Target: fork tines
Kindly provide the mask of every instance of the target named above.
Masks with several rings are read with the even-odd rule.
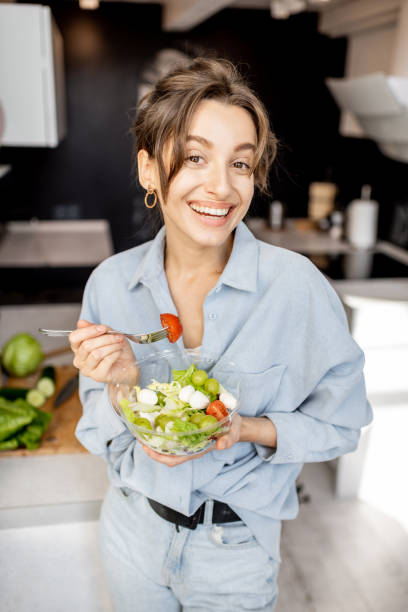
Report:
[[[168,332],[167,328],[149,334],[150,336],[150,340],[151,342],[155,342],[162,339],[166,338],[168,334]]]

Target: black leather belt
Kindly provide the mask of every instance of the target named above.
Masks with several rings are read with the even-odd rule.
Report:
[[[148,501],[153,510],[162,518],[174,524],[191,529],[195,529],[197,525],[204,522],[205,504],[202,504],[193,515],[187,516],[172,509],[154,500],[147,498]],[[212,519],[212,523],[228,523],[230,522],[241,521],[241,518],[225,503],[214,501]]]

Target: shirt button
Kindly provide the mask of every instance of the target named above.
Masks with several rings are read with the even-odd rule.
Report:
[[[216,288],[215,291],[217,294],[221,289],[220,285],[219,287]]]
[[[209,313],[208,318],[211,320],[215,320],[217,317],[218,316],[214,313]]]

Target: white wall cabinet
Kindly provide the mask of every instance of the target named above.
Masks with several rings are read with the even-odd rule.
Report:
[[[0,3],[0,101],[4,123],[1,144],[5,146],[48,147],[56,147],[66,132],[65,93],[63,59],[63,44],[62,37],[53,19],[49,6]]]

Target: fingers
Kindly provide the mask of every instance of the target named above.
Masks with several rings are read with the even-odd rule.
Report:
[[[69,338],[74,355],[73,365],[79,369],[83,375],[90,377],[97,381],[106,382],[109,372],[114,364],[120,357],[125,347],[126,341],[122,335],[105,333],[111,328],[105,325],[91,323],[85,320],[79,320],[77,329],[72,332]]]
[[[197,454],[185,456],[166,455],[156,452],[149,447],[141,443],[142,448],[147,455],[154,460],[159,462],[170,467],[174,467],[188,461],[196,459],[200,457],[214,449],[214,445],[202,452]]]
[[[183,456],[183,457],[167,455],[163,455],[154,451],[149,447],[143,444],[142,443],[142,447],[145,453],[152,459],[169,467],[174,467],[189,460],[191,458]]]
[[[238,415],[234,415],[231,424],[231,428],[227,433],[223,435],[217,440],[216,445],[217,450],[225,450],[231,448],[234,444],[240,440],[240,435],[242,423],[242,418]]]
[[[87,324],[86,326],[79,328],[70,333],[69,339],[72,349],[75,352],[79,347],[83,341],[100,336],[106,333],[109,328],[107,326],[103,325]],[[88,323],[84,321],[83,323]]]
[[[124,343],[124,339],[116,340],[111,340],[109,336],[105,344],[101,346],[100,342],[104,342],[104,338],[94,340],[96,346],[88,344],[87,348],[82,345],[74,357],[74,366],[80,369],[86,368],[87,372],[92,371],[97,369],[101,362],[107,359],[107,363],[109,363],[112,355],[117,352],[121,353]]]
[[[231,447],[234,443],[234,442],[229,434],[225,434],[216,440],[216,446],[217,450],[225,450]]]
[[[109,379],[109,374],[112,367],[121,356],[122,354],[122,348],[119,350],[113,351],[105,357],[101,361],[98,366],[91,371],[93,378],[98,381],[103,382],[107,382]]]
[[[101,360],[115,350],[119,350],[120,347],[123,346],[124,340],[124,336],[113,334],[103,334],[103,335],[84,340],[75,351],[76,357],[79,362],[84,362],[88,360],[89,364],[96,367]]]
[[[93,324],[85,320],[78,320],[77,325],[78,328],[82,328],[86,327],[90,325],[92,325]]]

